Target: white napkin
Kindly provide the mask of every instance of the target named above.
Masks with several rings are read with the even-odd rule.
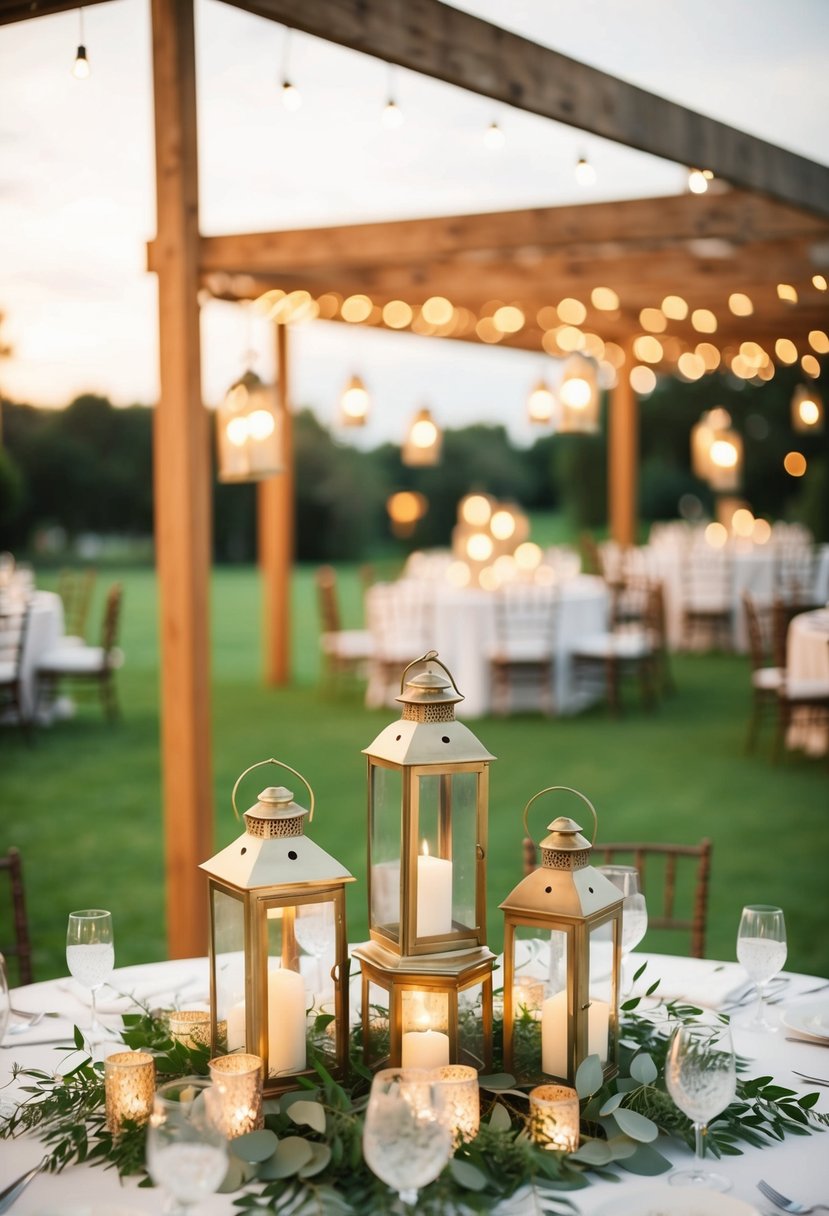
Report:
[[[739,963],[725,963],[714,966],[709,960],[662,955],[649,958],[645,972],[632,988],[631,996],[643,996],[647,990],[657,979],[661,981],[653,997],[664,1000],[679,999],[707,1008],[716,1009],[726,1002],[733,991],[744,986],[747,981],[746,973]],[[634,952],[627,961],[628,974],[632,976],[643,962]]]

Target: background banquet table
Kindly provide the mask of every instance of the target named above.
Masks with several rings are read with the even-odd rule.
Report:
[[[113,1170],[72,1165],[60,1175],[39,1175],[14,1205],[15,1216],[138,1216],[163,1210],[160,1191],[140,1188],[132,1179],[121,1184]],[[724,1158],[716,1167],[733,1181],[732,1195],[768,1210],[755,1188],[761,1176],[783,1191],[806,1201],[825,1200],[829,1190],[829,1157],[825,1139],[817,1132],[807,1137],[792,1137],[761,1149],[747,1148],[742,1156]],[[31,1010],[47,1009],[61,1012],[61,1019],[47,1019],[27,1034],[5,1038],[0,1049],[0,1081],[3,1107],[11,1102],[15,1085],[8,1085],[13,1061],[27,1067],[56,1068],[68,1052],[40,1041],[71,1033],[72,1023],[89,1016],[88,1003],[74,981],[57,979],[13,991],[13,1006]],[[111,993],[105,988],[100,1007],[104,1020],[116,1027],[119,1014],[133,1006],[129,994],[150,1004],[194,1005],[207,996],[207,960],[193,959],[123,968],[113,973]],[[737,1013],[732,1021],[736,1050],[750,1059],[749,1076],[772,1074],[780,1085],[803,1092],[813,1089],[792,1073],[793,1068],[819,1077],[829,1074],[826,1048],[809,1042],[788,1042],[784,1033],[773,1035],[753,1033],[745,1027],[751,1008]],[[745,978],[738,964],[649,955],[646,977],[662,979],[661,991],[667,996],[685,995],[694,1000],[716,999]],[[583,1216],[596,1216],[613,1197],[665,1186],[665,1178],[646,1179],[623,1174],[620,1185],[596,1180],[572,1197]],[[0,1141],[0,1189],[39,1160],[43,1153],[35,1137],[25,1136],[14,1142]],[[232,1216],[234,1195],[211,1196],[198,1207],[203,1216]],[[661,1137],[658,1148],[672,1160],[687,1165],[691,1159],[688,1150]],[[815,977],[793,976],[785,991],[793,1000],[820,982]],[[817,1110],[829,1110],[829,1090],[822,1090]],[[788,1003],[774,1007],[778,1012],[789,1007]]]
[[[820,609],[795,616],[790,623],[787,635],[786,681],[788,689],[794,695],[829,691],[829,609]],[[799,714],[795,710],[795,717],[787,737],[787,747],[794,749],[801,748],[812,755],[821,755],[829,751],[829,732],[824,724],[798,720]]]
[[[32,597],[30,619],[22,657],[23,703],[25,713],[30,716],[34,709],[37,696],[37,666],[43,655],[57,644],[64,634],[64,613],[62,599],[55,592],[35,591]]]

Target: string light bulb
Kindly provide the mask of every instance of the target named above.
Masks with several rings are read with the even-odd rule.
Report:
[[[713,179],[714,175],[712,171],[707,169],[690,168],[688,175],[688,187],[691,192],[698,194],[704,193],[708,190],[709,184]]]
[[[72,74],[75,79],[84,80],[89,78],[91,71],[87,55],[85,43],[84,31],[83,8],[79,8],[79,40],[76,52],[76,56],[71,70]]]
[[[493,121],[487,128],[483,138],[485,146],[492,151],[497,151],[504,147],[506,140],[504,132],[497,121]]]
[[[595,168],[584,155],[580,155],[576,163],[574,170],[574,175],[578,184],[582,186],[586,186],[594,184],[597,176]]]
[[[295,112],[302,106],[302,96],[297,87],[291,82],[289,68],[291,37],[291,31],[290,27],[285,27],[285,33],[283,45],[283,54],[281,80],[281,98],[283,106],[288,112]]]
[[[390,130],[399,128],[404,121],[404,114],[397,102],[395,96],[395,72],[394,65],[387,64],[387,101],[381,113],[381,121],[384,127]]]

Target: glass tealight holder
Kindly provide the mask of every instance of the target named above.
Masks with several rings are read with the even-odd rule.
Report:
[[[218,1127],[229,1140],[263,1127],[262,1089],[263,1083],[263,1060],[258,1056],[247,1053],[234,1053],[212,1059],[209,1063],[209,1070],[214,1089],[218,1097],[215,1116]]]
[[[174,1042],[178,1042],[189,1048],[202,1046],[209,1047],[211,1041],[210,1014],[209,1010],[179,1010],[170,1012],[168,1019],[170,1034]]]
[[[480,1125],[480,1095],[477,1069],[466,1065],[446,1065],[435,1070],[435,1075],[442,1098],[445,1120],[453,1139],[453,1148],[457,1148],[461,1143],[475,1139]]]
[[[557,1151],[572,1152],[578,1148],[579,1142],[580,1106],[576,1090],[567,1086],[552,1084],[546,1084],[533,1088],[529,1093],[530,1113],[530,1133],[533,1140],[542,1147]]]
[[[155,1088],[155,1064],[151,1054],[140,1051],[116,1052],[106,1058],[104,1067],[105,1091],[106,1127],[113,1135],[118,1135],[126,1122],[142,1124],[148,1120],[152,1111]]]

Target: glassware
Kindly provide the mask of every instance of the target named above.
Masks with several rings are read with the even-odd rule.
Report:
[[[299,946],[314,959],[313,990],[322,1000],[334,986],[330,975],[326,976],[322,961],[327,955],[334,955],[332,950],[335,933],[333,903],[321,903],[298,906],[294,926],[296,939]]]
[[[88,909],[70,913],[68,920],[66,954],[68,969],[76,980],[91,991],[91,1023],[86,1032],[91,1043],[106,1038],[107,1030],[97,1017],[96,994],[110,976],[114,967],[114,950],[112,916],[109,911],[98,909]]]
[[[665,1076],[667,1090],[676,1105],[693,1122],[695,1134],[695,1163],[693,1169],[674,1171],[667,1180],[673,1185],[688,1185],[723,1191],[730,1189],[731,1181],[723,1176],[703,1169],[705,1128],[710,1121],[725,1109],[734,1098],[736,1090],[736,1072],[734,1054],[729,1028],[721,1024],[690,1023],[679,1025],[672,1034],[666,1059]]]
[[[167,1192],[171,1203],[165,1210],[172,1216],[183,1216],[207,1195],[214,1193],[225,1178],[228,1158],[228,1143],[213,1121],[214,1096],[207,1078],[191,1077],[173,1081],[161,1086],[156,1093],[147,1133],[147,1167],[153,1182]]]
[[[2,1043],[8,1023],[10,1015],[10,1000],[4,955],[0,954],[0,1043]]]
[[[766,989],[768,982],[780,972],[787,958],[786,932],[783,912],[779,907],[768,905],[750,905],[743,908],[737,939],[737,959],[757,987],[758,997],[754,1018],[745,1024],[750,1028],[775,1033],[778,1028],[766,1018]]]
[[[621,986],[623,995],[630,991],[625,979],[628,956],[642,941],[647,931],[648,917],[645,895],[641,892],[639,873],[635,866],[608,865],[597,867],[603,875],[617,887],[624,896],[622,914],[622,981]]]
[[[418,1190],[438,1177],[450,1158],[452,1136],[443,1109],[443,1098],[435,1073],[418,1069],[387,1069],[377,1073],[373,1079],[363,1134],[363,1150],[366,1163],[379,1178],[398,1193],[402,1202],[412,1206],[416,1205]]]

